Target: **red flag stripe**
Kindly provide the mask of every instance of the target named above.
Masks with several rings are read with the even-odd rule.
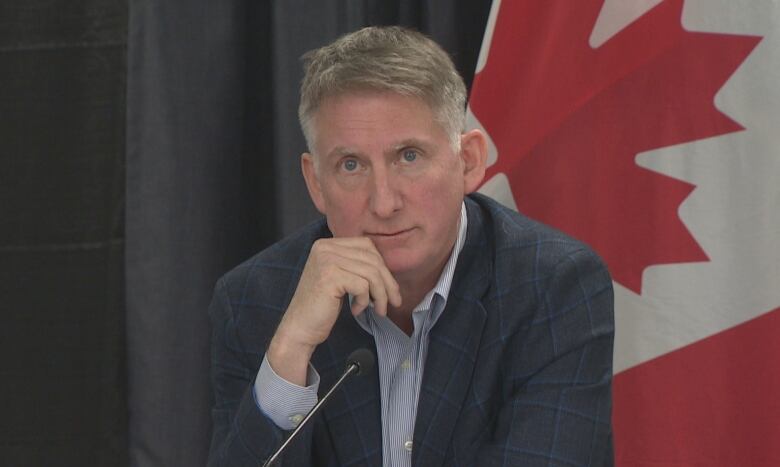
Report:
[[[756,467],[780,467],[780,396],[775,391],[780,385],[780,308],[759,317],[616,375],[614,382],[614,412],[613,416],[617,465],[624,467],[692,466],[725,467],[745,466]]]

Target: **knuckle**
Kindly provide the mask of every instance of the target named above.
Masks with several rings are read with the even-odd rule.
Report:
[[[372,270],[370,274],[370,278],[372,283],[376,285],[377,288],[382,288],[384,281],[382,275],[379,271],[375,270]]]
[[[373,242],[370,238],[366,237],[361,237],[360,236],[359,241],[362,247],[370,251],[375,252],[376,250],[375,246]]]
[[[339,273],[339,269],[336,265],[332,264],[325,264],[320,270],[318,275],[320,279],[326,282],[333,281],[338,277]]]
[[[321,254],[330,251],[330,243],[331,242],[327,241],[332,239],[321,238],[314,241],[311,248],[312,253]]]

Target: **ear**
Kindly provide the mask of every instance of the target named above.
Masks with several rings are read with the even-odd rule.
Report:
[[[325,204],[321,186],[317,173],[316,162],[314,159],[315,156],[309,153],[303,153],[301,156],[301,168],[310,197],[315,206],[320,213],[324,215],[325,213]]]
[[[464,194],[468,194],[476,191],[483,179],[485,174],[488,149],[487,139],[484,133],[480,129],[475,129],[464,133],[460,136],[461,140],[461,145],[460,156],[463,162],[464,177]]]

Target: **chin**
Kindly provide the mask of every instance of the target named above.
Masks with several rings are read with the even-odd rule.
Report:
[[[419,269],[421,265],[420,261],[408,255],[400,254],[387,254],[389,255],[382,254],[383,258],[387,267],[394,276],[408,274]]]

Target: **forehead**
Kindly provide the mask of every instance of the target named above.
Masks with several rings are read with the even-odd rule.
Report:
[[[315,114],[315,119],[322,120],[320,116],[326,114],[329,119],[342,119],[349,120],[351,116],[373,117],[377,119],[382,118],[392,118],[399,115],[410,116],[414,114],[415,118],[434,120],[434,111],[426,101],[418,97],[388,91],[358,90],[345,91],[326,96],[322,99]]]
[[[430,106],[420,98],[387,92],[352,91],[329,96],[323,99],[315,114],[312,121],[318,153],[327,153],[335,147],[368,146],[393,146],[407,140],[427,141],[432,144],[447,140],[446,134]]]

